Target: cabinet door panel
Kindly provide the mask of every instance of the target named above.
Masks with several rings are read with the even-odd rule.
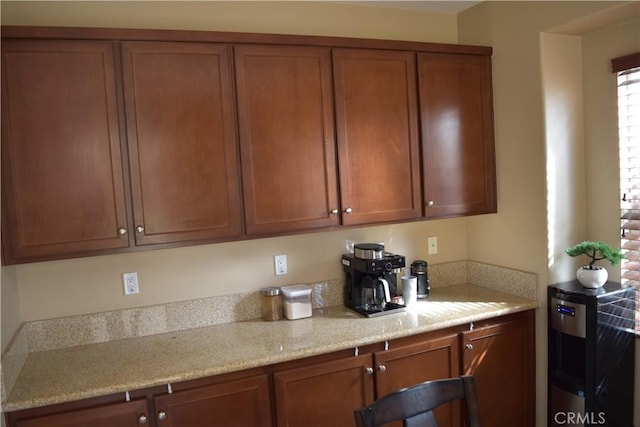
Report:
[[[485,56],[420,53],[418,57],[420,102],[423,146],[424,199],[427,204],[425,215],[430,218],[496,212],[496,189],[491,76],[491,58]]]
[[[158,413],[163,412],[167,418],[157,420],[158,427],[211,427],[215,426],[228,427],[243,427],[247,426],[266,427],[271,426],[271,406],[269,394],[269,384],[267,375],[239,380],[183,391],[177,391],[169,395],[160,396],[155,398],[155,406]]]
[[[5,202],[3,217],[5,225],[5,255],[9,261],[125,247],[129,246],[127,234],[119,235],[119,228],[126,232],[127,226],[117,102],[113,44],[108,42],[68,41],[2,41],[2,155]]]
[[[533,426],[535,418],[534,412],[535,392],[535,375],[533,329],[533,317],[529,315],[525,317],[463,332],[462,346],[464,374],[474,375],[476,381],[482,425],[504,425]]]
[[[380,398],[394,391],[426,381],[446,378],[459,377],[459,365],[458,336],[456,334],[430,340],[409,346],[403,346],[396,349],[392,348],[388,351],[376,353],[374,359],[377,370],[376,385],[376,397]],[[437,422],[440,427],[460,426],[460,408],[458,404],[446,404],[436,409],[435,413]],[[384,365],[383,372],[380,367]]]
[[[12,425],[16,427],[84,427],[88,426],[95,427],[138,427],[140,416],[148,418],[148,413],[146,400],[138,400],[136,401],[126,402],[74,411],[17,421]]]
[[[298,427],[355,426],[354,410],[373,402],[374,398],[373,387],[373,376],[365,373],[366,368],[371,366],[371,355],[364,355],[346,359],[316,364],[305,367],[274,373],[274,379],[278,426]]]
[[[229,48],[224,45],[190,43],[128,42],[122,44],[123,69],[135,227],[141,226],[144,230],[136,233],[136,243],[147,244],[207,239],[221,239],[241,236],[241,225],[237,149],[230,57]]]
[[[331,79],[331,61],[329,49],[316,48],[262,46],[235,46],[235,56],[240,136],[247,235],[257,235],[338,225],[339,216],[331,212],[338,207]]]
[[[416,88],[415,53],[367,50],[336,49],[333,51],[336,106],[336,121],[339,152],[339,162],[342,210],[350,209],[350,213],[343,214],[343,224],[348,225],[411,219],[421,217],[421,207]]]

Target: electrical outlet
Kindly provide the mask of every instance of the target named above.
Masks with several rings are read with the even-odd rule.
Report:
[[[428,247],[428,253],[429,255],[433,255],[438,253],[438,246],[437,237],[428,237],[427,245]]]
[[[274,260],[275,274],[278,275],[286,275],[287,273],[287,256],[283,254],[281,255],[276,255],[274,256]]]
[[[123,281],[124,291],[125,295],[139,294],[139,286],[138,281],[137,272],[130,272],[128,273],[123,273]]]

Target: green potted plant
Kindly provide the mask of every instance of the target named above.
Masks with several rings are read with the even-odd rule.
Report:
[[[572,257],[584,255],[590,258],[589,264],[579,268],[576,275],[578,280],[584,287],[591,288],[597,288],[602,287],[607,280],[608,276],[607,270],[600,266],[594,264],[601,260],[607,260],[613,265],[617,265],[624,256],[620,249],[615,249],[603,242],[584,241],[566,250],[566,253]]]

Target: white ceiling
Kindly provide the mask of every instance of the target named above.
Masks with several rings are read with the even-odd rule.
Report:
[[[346,3],[377,7],[393,8],[411,10],[426,12],[452,14],[457,14],[481,2],[482,1],[460,1],[456,0],[442,1],[435,1],[413,0],[404,1],[400,0],[374,0],[370,1],[360,0],[354,0],[350,1],[341,1],[341,3]]]

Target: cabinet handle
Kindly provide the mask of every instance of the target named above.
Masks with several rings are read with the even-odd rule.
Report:
[[[370,367],[366,367],[365,372],[369,375],[373,375],[374,371],[374,369]]]
[[[126,228],[122,227],[118,229],[118,234],[122,236],[123,234],[124,236],[127,232]]]
[[[339,210],[337,209],[332,209],[330,213],[334,215],[335,215],[339,213]]]
[[[139,416],[138,421],[139,424],[142,425],[147,423],[148,419],[146,415],[143,414]]]
[[[387,369],[385,365],[381,364],[378,367],[378,371],[381,372],[385,372]]]
[[[143,233],[144,231],[144,227],[140,225],[136,227],[136,231],[139,233]]]
[[[165,411],[160,411],[158,414],[158,419],[161,420],[165,420],[167,417],[167,415]]]
[[[352,212],[352,208],[348,207],[350,208],[346,208],[344,211],[344,213],[349,214],[353,213]]]
[[[473,350],[474,346],[470,343],[467,343],[465,346],[466,349],[469,350]]]
[[[435,204],[436,203],[432,200],[430,200],[427,202],[427,206],[429,207],[433,207]]]

